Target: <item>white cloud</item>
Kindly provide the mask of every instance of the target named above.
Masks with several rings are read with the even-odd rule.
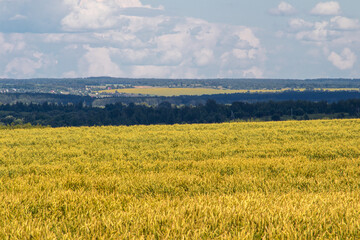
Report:
[[[185,22],[181,22],[175,25],[174,29],[169,29],[170,34],[164,34],[153,38],[156,43],[156,47],[154,51],[159,51],[161,58],[160,64],[171,65],[176,64],[182,68],[188,74],[194,74],[193,67],[208,67],[214,71],[225,71],[221,68],[227,69],[233,66],[239,69],[245,68],[254,62],[263,61],[264,57],[264,52],[259,39],[255,35],[251,29],[246,27],[212,24],[203,20],[188,18]],[[234,47],[239,51],[245,51],[249,61],[238,61],[240,59],[232,58],[230,53],[227,57],[220,57],[226,52],[231,52]],[[176,76],[182,75],[179,72]]]
[[[269,10],[270,14],[277,15],[291,15],[295,13],[296,13],[296,9],[290,4],[286,2],[281,2],[277,7]]]
[[[149,56],[150,52],[148,49],[134,50],[136,49],[126,48],[128,49],[124,49],[118,50],[114,53],[119,54],[120,54],[121,58],[124,59],[128,60],[129,63],[133,63],[137,64],[140,62],[141,62]]]
[[[66,50],[74,50],[78,49],[79,46],[76,44],[70,44],[66,46],[63,48]]]
[[[314,23],[313,28],[312,30],[308,31],[301,31],[296,34],[296,38],[299,40],[304,41],[309,41],[316,42],[321,45],[326,41],[327,41],[339,35],[339,33],[335,31],[329,29],[330,24],[326,21],[321,21],[323,22],[318,22]]]
[[[256,35],[253,29],[245,26],[212,23],[202,19],[159,15],[166,12],[156,11],[150,6],[144,5],[138,0],[64,0],[69,11],[63,15],[60,32],[55,31],[51,33],[30,33],[18,34],[18,40],[8,34],[3,37],[0,33],[0,54],[5,54],[6,58],[2,57],[0,61],[7,64],[14,60],[6,69],[11,76],[28,76],[35,77],[53,75],[69,77],[83,76],[158,77],[180,78],[189,77],[195,78],[217,76],[225,72],[227,77],[242,77],[244,72],[255,66],[261,66],[266,58],[266,52],[260,40]],[[47,52],[41,58],[50,60],[51,64],[46,65],[46,61],[40,62],[31,54],[37,51]],[[135,15],[142,11],[152,11],[148,16]],[[14,67],[22,62],[26,66],[22,69]],[[52,64],[58,67],[47,68]],[[0,74],[5,75],[1,68]],[[36,65],[42,62],[42,66]]]
[[[317,45],[319,47],[327,47],[331,49],[342,47],[350,47],[350,46],[354,49],[359,49],[360,45],[360,21],[357,19],[353,19],[341,16],[332,17],[329,21],[313,22],[308,22],[302,19],[293,19],[288,22],[290,28],[287,36],[295,36],[295,38],[303,43],[310,44],[312,43]],[[327,52],[326,57],[330,54]]]
[[[110,6],[100,1],[94,1],[92,0],[88,1],[81,1],[77,4],[73,4],[78,1],[70,1],[73,8],[71,13],[62,19],[62,24],[65,30],[73,30],[77,29],[81,30],[86,29],[91,29],[108,28],[113,27],[116,23],[115,19],[112,17],[114,13],[114,9]]]
[[[311,14],[318,15],[338,15],[340,12],[340,5],[338,2],[334,1],[329,1],[331,2],[321,2],[316,5],[311,11]]]
[[[253,67],[247,70],[243,71],[243,77],[250,78],[262,78],[263,76],[263,72],[260,68],[256,67]]]
[[[8,20],[10,20],[14,21],[21,20],[26,20],[28,17],[25,16],[20,14],[17,14],[15,15]]]
[[[5,74],[8,75],[13,76],[28,77],[33,75],[36,71],[36,70],[41,68],[43,64],[40,58],[42,56],[36,56],[39,58],[36,60],[24,57],[14,59],[8,63],[5,69]]]
[[[359,28],[360,27],[359,20],[357,19],[352,19],[340,16],[335,16],[337,17],[333,17],[330,21],[333,27],[333,28],[341,30],[354,30]]]
[[[225,26],[210,23],[206,21],[199,19],[191,18],[187,18],[183,20],[179,19],[173,19],[178,21],[172,29],[167,30],[171,34],[165,34],[160,36],[159,40],[162,49],[170,48],[175,46],[183,50],[181,51],[192,52],[201,48],[215,48],[217,44],[221,37],[221,33],[226,32],[226,37],[230,32],[226,29],[224,29]]]
[[[189,38],[187,34],[183,32],[176,32],[178,33],[169,34],[165,34],[157,37],[156,40],[157,45],[158,49],[166,51],[166,50],[170,50],[174,48],[174,47],[179,48],[184,48],[184,47],[189,40],[187,39]]]
[[[131,76],[137,78],[165,78],[171,75],[171,70],[169,67],[152,65],[142,65],[138,66],[134,66],[132,69]]]
[[[143,41],[139,39],[137,35],[135,33],[131,33],[125,30],[121,31],[117,30],[110,30],[108,31],[103,31],[99,33],[94,32],[93,36],[88,36],[91,38],[99,39],[101,42],[113,45],[118,45],[123,47],[124,48],[131,48],[136,49],[143,48],[147,46],[147,43],[143,43]]]
[[[10,43],[5,40],[3,35],[4,34],[0,33],[0,54],[9,53],[7,52],[12,52],[15,46],[14,45]]]
[[[144,5],[138,0],[84,0],[77,1],[71,0],[65,0],[65,3],[70,7],[71,11],[68,15],[63,18],[61,22],[63,29],[70,31],[96,29],[108,29],[113,28],[116,26],[120,27],[125,24],[127,25],[135,31],[139,28],[143,28],[149,25],[158,23],[160,19],[131,16],[127,16],[122,13],[122,10],[128,8],[142,8],[155,9],[148,5]],[[126,24],[130,21],[131,24]]]
[[[344,70],[353,69],[355,72],[354,64],[356,63],[358,50],[360,46],[360,25],[359,20],[336,15],[335,17],[331,17],[329,21],[308,22],[302,19],[291,19],[288,24],[289,24],[288,36],[295,36],[295,38],[302,43],[302,47],[311,47],[307,52],[304,48],[304,51],[309,58],[310,56],[311,61],[317,65],[322,66],[322,69],[327,69],[321,65],[325,59],[330,62],[339,70]],[[339,5],[336,3],[332,9],[337,9],[336,11],[328,9],[334,4],[329,4],[327,11],[324,7],[322,13],[327,14],[340,12],[340,7],[335,7]],[[344,49],[339,53],[333,50],[334,49]],[[320,13],[320,7],[325,6],[320,4],[317,13]],[[344,73],[338,73],[341,77]],[[349,50],[351,49],[356,51]]]
[[[234,31],[234,36],[238,37],[237,47],[244,48],[256,48],[260,47],[260,40],[255,36],[253,32],[250,28],[247,28],[243,27],[245,28],[240,28]]]
[[[111,56],[112,49],[107,48],[103,47],[99,48],[92,48],[88,46],[83,47],[88,51],[83,57],[80,62],[80,70],[83,76],[116,76],[118,77],[124,75],[120,69],[117,64],[112,61]]]
[[[354,65],[357,59],[356,55],[348,48],[345,48],[340,55],[332,51],[328,58],[329,61],[336,67],[341,70],[345,70],[353,68]]]
[[[242,26],[234,26],[223,24],[214,24],[200,19],[186,18],[155,17],[146,24],[146,18],[136,17],[136,22],[145,24],[136,24],[137,28],[129,21],[119,29],[103,30],[94,29],[88,32],[78,33],[44,34],[43,41],[47,44],[64,44],[63,50],[76,52],[82,56],[78,64],[79,69],[66,69],[67,76],[73,76],[74,71],[78,72],[80,76],[100,75],[142,77],[148,76],[151,72],[156,77],[193,77],[210,76],[235,67],[239,71],[233,71],[233,75],[227,77],[242,77],[243,71],[266,59],[264,50],[259,39],[255,35],[252,29]],[[246,52],[247,59],[238,59],[232,55],[225,60],[230,64],[223,63],[222,55],[226,52],[232,53],[233,48]],[[160,22],[157,18],[162,19],[166,22],[165,26],[157,26]],[[75,46],[88,45],[83,49]]]
[[[183,55],[181,51],[178,49],[173,49],[175,50],[170,50],[161,52],[160,55],[160,63],[166,65],[176,65],[180,64],[183,59]]]
[[[101,4],[105,4],[109,5],[113,7],[120,8],[153,8],[149,5],[143,5],[140,1],[140,0],[96,0],[81,0],[77,1],[71,0],[64,0],[64,3],[70,6],[78,6],[82,7],[86,6],[95,2],[97,2]]]
[[[256,59],[258,52],[257,50],[253,49],[248,50],[244,49],[233,49],[232,53],[233,55],[234,56],[239,59],[248,59],[248,60],[252,59]]]
[[[0,54],[7,54],[12,53],[15,51],[22,51],[25,47],[26,45],[21,35],[19,34],[12,34],[6,38],[4,34],[0,33]]]
[[[236,58],[241,59],[247,59],[248,57],[248,50],[242,49],[233,49],[232,53]]]
[[[309,22],[299,18],[295,19],[291,19],[288,23],[289,27],[288,36],[294,36],[297,40],[308,43],[312,42],[319,46],[324,46],[333,45],[333,47],[340,47],[346,45],[348,46],[355,43],[360,42],[359,38],[360,34],[360,21],[357,19],[353,19],[341,16],[335,16],[337,17],[332,17],[329,21]]]
[[[302,29],[312,28],[314,25],[313,23],[305,21],[305,20],[298,18],[294,19],[291,19],[289,22],[289,26],[293,29],[297,30]]]
[[[162,23],[167,21],[169,17],[162,16],[152,17],[148,17],[128,16],[120,16],[119,19],[127,23],[127,27],[124,28],[129,32],[135,33],[141,30],[146,29],[146,31],[151,31],[155,32],[158,30],[158,26]]]
[[[212,50],[210,49],[206,49],[204,48],[194,53],[195,59],[196,59],[195,61],[198,67],[199,65],[200,67],[208,65],[214,61],[214,55]]]
[[[360,31],[358,30],[356,31],[342,31],[340,36],[332,41],[332,45],[333,44],[337,46],[354,46],[354,48],[359,49],[360,49]]]

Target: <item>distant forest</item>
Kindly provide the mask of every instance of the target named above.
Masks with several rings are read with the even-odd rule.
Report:
[[[40,88],[48,87],[52,89],[57,88],[83,88],[89,85],[121,84],[131,86],[139,86],[143,85],[152,86],[171,86],[184,87],[188,86],[217,87],[222,87],[230,89],[265,89],[298,88],[303,88],[311,90],[313,88],[360,88],[360,79],[329,79],[325,78],[319,79],[257,79],[164,79],[138,78],[140,79],[126,78],[98,77],[91,77],[89,78],[78,78],[68,79],[64,78],[60,79],[49,78],[35,79],[0,79],[0,87],[19,88],[34,90]]]
[[[41,104],[25,104],[21,103],[0,105],[0,124],[5,125],[16,125],[28,123],[32,125],[39,125],[56,127],[69,126],[90,126],[113,125],[136,125],[140,124],[144,125],[155,124],[212,123],[217,123],[231,121],[247,121],[252,120],[273,121],[294,119],[298,120],[302,120],[326,118],[356,118],[360,117],[360,99],[353,99],[329,103],[325,101],[318,102],[306,101],[272,101],[251,103],[241,102],[235,102],[229,105],[224,104],[220,104],[213,100],[209,100],[204,104],[200,104],[196,106],[177,106],[173,105],[168,102],[164,102],[156,106],[137,105],[133,103],[126,105],[119,103],[107,105],[103,108],[89,107],[82,103],[66,105],[45,103]]]
[[[338,91],[334,92],[326,91],[284,91],[286,92],[272,93],[246,93],[224,94],[193,96],[162,97],[156,96],[119,97],[103,98],[97,98],[86,96],[40,93],[14,93],[0,94],[0,104],[14,104],[18,103],[31,104],[31,103],[36,104],[51,103],[63,105],[81,103],[87,106],[98,107],[103,107],[107,105],[119,103],[130,104],[130,103],[141,104],[145,104],[153,106],[157,106],[163,102],[168,102],[174,105],[191,105],[195,106],[199,104],[205,104],[207,100],[212,99],[221,104],[231,104],[234,102],[246,102],[250,103],[266,101],[299,101],[325,101],[329,103],[352,99],[360,99],[360,91]]]
[[[294,119],[299,120],[327,118],[360,118],[360,79],[311,79],[307,80],[263,79],[129,79],[102,77],[95,78],[61,79],[0,79],[0,125],[9,126],[26,124],[58,127],[67,126],[131,125],[142,124],[213,123],[232,121],[273,121]],[[144,86],[189,87],[204,87],[222,89],[289,89],[288,91],[273,93],[243,93],[211,95],[166,97],[154,96],[110,96],[103,97],[94,95],[93,89],[120,87]],[[319,91],[315,89],[333,88],[333,91]],[[305,89],[305,91],[299,91],[295,89]]]
[[[325,101],[329,103],[352,99],[360,99],[360,92],[354,91],[338,91],[334,92],[326,91],[284,91],[286,92],[272,93],[245,93],[223,94],[192,96],[159,97],[158,96],[150,97],[152,96],[130,97],[120,97],[96,99],[92,102],[92,106],[104,106],[110,104],[114,104],[119,102],[127,104],[132,103],[154,105],[158,105],[165,101],[175,105],[192,105],[205,104],[210,99],[214,100],[218,103],[225,104],[231,104],[234,102],[245,102],[250,103],[272,101],[315,101],[313,102]]]

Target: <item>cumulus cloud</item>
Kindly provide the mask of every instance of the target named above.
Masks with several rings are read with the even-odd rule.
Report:
[[[0,33],[0,54],[9,53],[7,52],[12,52],[15,46],[12,44],[6,41],[5,40],[3,34]]]
[[[330,21],[310,22],[306,21],[302,19],[291,19],[289,22],[290,29],[296,32],[296,39],[303,41],[310,41],[319,43],[323,43],[327,41],[332,41],[337,39],[341,39],[345,37],[344,31],[348,31],[355,30],[359,29],[360,27],[359,21],[356,19],[352,19],[340,16],[335,16]]]
[[[293,29],[297,30],[302,29],[306,29],[311,28],[315,25],[313,23],[303,20],[305,19],[298,18],[294,18],[296,19],[291,19],[289,22],[289,26]]]
[[[333,44],[337,46],[345,46],[350,47],[350,46],[354,49],[360,49],[360,31],[358,30],[354,31],[342,31],[340,36],[332,41],[332,45]]]
[[[311,14],[316,15],[338,15],[340,12],[340,5],[338,2],[334,1],[329,1],[331,2],[321,2],[316,5],[311,11]]]
[[[357,57],[349,48],[345,48],[340,55],[335,52],[331,52],[331,53],[328,58],[329,61],[336,67],[341,70],[345,70],[353,68],[354,65],[357,59]]]
[[[323,21],[319,22],[314,22],[313,27],[311,30],[307,30],[301,31],[296,34],[296,39],[303,41],[308,41],[316,43],[320,45],[327,41],[330,41],[342,35],[340,32],[331,29],[330,23],[327,21]]]
[[[358,19],[352,19],[345,17],[339,16],[335,16],[337,17],[333,17],[330,21],[332,25],[333,28],[341,30],[352,30],[359,29],[360,26],[359,21]]]
[[[77,73],[81,76],[101,76],[105,75],[114,76],[141,77],[150,76],[153,71],[153,76],[178,78],[187,77],[205,77],[216,76],[221,72],[231,72],[230,69],[235,68],[239,71],[232,71],[233,75],[228,73],[227,77],[242,77],[244,71],[266,59],[264,48],[252,29],[244,26],[238,26],[210,23],[204,20],[191,18],[164,17],[165,25],[152,28],[153,24],[137,24],[136,28],[131,27],[131,21],[126,22],[120,29],[100,30],[96,29],[86,32],[74,32],[43,34],[33,34],[31,38],[41,42],[46,46],[58,46],[58,51],[52,54],[62,57],[59,61],[59,66],[68,66],[60,73],[64,76],[72,76]],[[242,58],[235,57],[242,50],[247,56]],[[221,58],[224,53],[229,53],[225,60]],[[146,23],[144,19],[138,21]],[[71,65],[69,61],[74,61]]]
[[[253,67],[247,70],[243,71],[243,77],[250,78],[262,78],[263,76],[263,72],[260,68],[256,67]]]
[[[327,21],[322,21],[310,22],[300,18],[292,19],[288,22],[289,27],[288,36],[295,36],[296,39],[303,42],[313,42],[319,46],[323,46],[331,44],[338,47],[342,45],[347,45],[356,43],[360,42],[359,38],[360,34],[360,22],[358,19],[354,19],[341,16],[336,16]]]
[[[298,18],[291,19],[288,23],[289,27],[286,36],[293,37],[300,42],[302,47],[310,47],[310,50],[306,51],[306,55],[311,57],[312,61],[320,65],[324,60],[329,62],[339,70],[346,70],[353,69],[352,73],[357,71],[354,66],[357,60],[357,56],[360,45],[360,25],[359,20],[338,15],[340,11],[340,5],[336,2],[327,2],[325,3],[319,3],[312,11],[313,14],[322,15],[331,15],[335,14],[338,16],[333,16],[329,17],[329,20],[317,21],[311,21]],[[334,49],[344,49],[341,51],[337,51]],[[341,77],[343,73],[338,73]]]
[[[38,55],[36,60],[24,57],[16,58],[10,61],[7,65],[5,69],[5,74],[8,75],[12,76],[29,77],[33,75],[36,71],[36,70],[41,68],[43,65],[41,58],[41,55]]]
[[[128,62],[129,64],[143,62],[151,53],[151,51],[147,49],[136,50],[136,49],[127,48],[125,49],[120,49],[122,50],[117,49],[114,53],[120,56],[123,60],[127,60],[127,64]]]
[[[159,56],[159,63],[163,65],[177,65],[181,63],[183,59],[184,55],[182,53],[179,49],[173,49],[175,50],[162,51],[158,54]],[[156,49],[155,51],[157,52]]]
[[[130,26],[136,27],[138,25],[151,23],[155,18],[146,18],[147,21],[139,22],[144,19],[133,16],[129,17],[121,12],[125,9],[130,8],[141,8],[154,9],[149,5],[144,5],[138,0],[109,0],[105,1],[99,0],[83,0],[77,1],[69,0],[65,0],[65,2],[69,7],[71,9],[69,14],[62,19],[61,23],[64,29],[69,31],[93,29],[107,29],[112,28],[116,26],[120,26],[130,20],[133,24]]]
[[[197,66],[201,66],[200,67],[208,65],[214,60],[214,55],[212,50],[210,49],[206,49],[204,48],[194,53],[195,59]]]
[[[249,28],[241,28],[243,29],[239,29],[233,33],[237,38],[238,36],[238,41],[237,46],[240,47],[247,48],[245,47],[258,48],[260,45],[260,40],[254,35],[253,31]]]
[[[26,44],[25,43],[22,36],[19,34],[13,34],[7,37],[7,40],[4,34],[0,33],[0,54],[6,54],[11,53],[15,51],[22,51],[25,47]]]
[[[81,1],[77,3],[77,1],[71,1],[70,5],[73,7],[72,12],[64,18],[62,20],[62,24],[65,30],[88,29],[109,28],[115,26],[116,20],[112,17],[114,13],[114,9],[110,6],[99,1]]]
[[[18,34],[18,39],[9,35],[0,35],[0,55],[7,55],[0,59],[0,64],[6,61],[7,76],[45,76],[49,74],[68,77],[83,76],[155,77],[186,78],[211,77],[215,76],[240,77],[247,75],[261,76],[260,71],[255,71],[254,66],[261,66],[266,59],[266,52],[254,29],[244,26],[212,23],[199,18],[164,16],[165,12],[151,6],[142,4],[140,0],[60,0],[65,2],[67,9],[61,19],[61,30],[48,33],[34,33]],[[52,58],[54,64],[58,63],[56,68],[48,68],[44,62],[44,55],[41,61],[31,54],[37,51],[47,52],[47,58]],[[142,16],[139,12],[144,10],[155,13]],[[21,63],[25,64],[23,68],[18,67]],[[1,76],[6,73],[0,70]]]
[[[258,51],[254,49],[247,50],[243,49],[233,49],[232,53],[233,55],[234,56],[239,59],[255,59],[258,53]]]
[[[247,59],[249,57],[248,50],[240,49],[233,49],[232,53],[236,58],[241,59]]]
[[[327,28],[329,24],[328,22],[324,21],[322,22],[316,22],[314,25],[314,29],[310,31],[305,31],[299,32],[296,36],[296,37],[298,40],[317,41],[323,41],[327,39],[329,33]]]
[[[112,61],[111,56],[112,49],[107,48],[103,47],[99,48],[93,48],[89,46],[83,46],[88,51],[81,60],[80,65],[81,71],[83,76],[115,76],[119,77],[123,74],[118,65]]]
[[[290,4],[286,2],[281,2],[277,7],[269,10],[269,13],[273,15],[291,15],[295,13],[296,13],[296,9]]]
[[[93,3],[106,4],[115,8],[153,8],[149,5],[143,5],[140,0],[105,0],[107,1],[101,0],[81,0],[77,1],[71,0],[64,0],[64,3],[74,7],[87,7],[88,4],[92,5]],[[159,8],[164,8],[161,6],[160,6]],[[159,9],[157,8],[155,8],[155,9]]]

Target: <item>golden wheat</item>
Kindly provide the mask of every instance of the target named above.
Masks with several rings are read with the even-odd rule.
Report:
[[[111,127],[0,129],[0,239],[7,239],[168,239],[360,239],[360,120],[330,120],[324,121],[245,123],[232,123],[197,125]]]

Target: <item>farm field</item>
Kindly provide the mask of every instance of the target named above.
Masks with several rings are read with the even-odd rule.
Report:
[[[7,239],[182,239],[360,239],[360,120],[319,120],[314,121],[252,122],[194,125],[183,125],[58,128],[0,129],[0,239]]]
[[[285,88],[276,90],[276,89],[270,90],[272,89],[237,90],[223,89],[201,88],[176,88],[158,87],[144,88],[140,88],[134,87],[136,88],[127,88],[119,89],[103,90],[98,93],[114,93],[139,94],[144,95],[163,96],[167,97],[176,96],[187,95],[191,96],[202,95],[227,94],[240,93],[277,93],[291,90],[298,91],[303,91],[307,90],[303,88],[295,89]],[[359,91],[359,88],[345,88],[341,89],[323,88],[317,88],[313,91],[332,91],[330,92],[338,91]]]
[[[276,92],[282,92],[286,90],[235,90],[223,89],[201,88],[175,88],[157,87],[152,88],[127,88],[121,89],[103,90],[98,92],[103,93],[114,93],[119,92],[117,93],[138,94],[146,95],[163,96],[169,97],[172,96],[176,96],[187,95],[191,96],[202,95],[227,94],[238,93],[248,93],[246,92],[254,93],[267,92],[271,93]]]

